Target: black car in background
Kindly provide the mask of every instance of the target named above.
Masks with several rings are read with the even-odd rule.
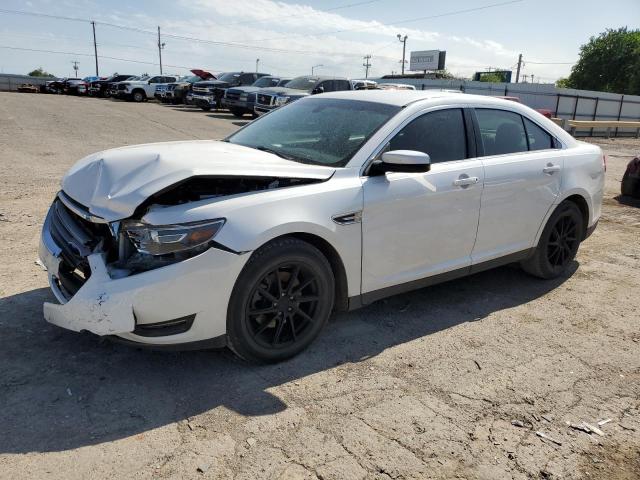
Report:
[[[248,113],[255,116],[254,109],[257,94],[261,89],[284,86],[292,79],[288,78],[283,78],[276,76],[264,76],[255,81],[252,85],[248,86],[232,87],[228,88],[221,102],[223,107],[228,109],[235,116],[239,118]]]
[[[192,104],[196,105],[205,111],[221,107],[221,101],[227,88],[246,85],[251,85],[259,78],[270,75],[266,73],[227,72],[221,75],[215,80],[198,82],[193,85],[192,92]]]
[[[83,81],[79,78],[75,78],[65,77],[64,78],[53,80],[47,87],[50,93],[55,93],[60,94],[65,93],[68,87],[70,82],[77,81]]]
[[[265,89],[257,93],[256,103],[254,108],[255,114],[260,115],[266,113],[274,109],[303,97],[310,95],[328,92],[351,90],[353,89],[351,82],[345,78],[313,76],[301,76],[293,79],[284,87]]]
[[[99,97],[110,97],[109,84],[112,83],[127,80],[134,77],[134,75],[121,74],[115,73],[109,77],[97,80],[90,83],[89,88],[89,95]]]

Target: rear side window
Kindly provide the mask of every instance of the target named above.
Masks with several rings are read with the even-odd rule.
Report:
[[[350,90],[351,88],[350,82],[346,80],[334,80],[335,86],[335,90],[338,91]]]
[[[467,158],[467,147],[465,123],[462,109],[446,109],[428,113],[414,120],[402,129],[389,143],[389,150],[412,150],[427,153],[430,157],[432,163],[459,160]]]
[[[527,134],[529,149],[531,151],[549,149],[555,148],[555,145],[552,136],[540,127],[525,117],[523,117]]]
[[[498,155],[520,152],[524,152],[528,150],[527,141],[522,117],[518,114],[509,111],[489,109],[476,109],[476,114],[485,156]]]

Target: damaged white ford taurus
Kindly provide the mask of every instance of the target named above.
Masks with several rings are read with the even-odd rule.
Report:
[[[599,147],[579,142],[549,120],[525,106],[505,100],[445,92],[367,91],[325,94],[306,98],[271,112],[222,141],[174,142],[127,147],[96,153],[78,162],[66,175],[44,222],[40,250],[58,304],[44,303],[44,316],[48,322],[76,331],[87,331],[133,344],[197,348],[227,345],[243,358],[258,362],[280,361],[301,351],[316,337],[334,309],[353,309],[390,295],[517,261],[528,272],[543,279],[562,275],[573,260],[581,241],[593,231],[600,215],[605,170],[604,159]]]

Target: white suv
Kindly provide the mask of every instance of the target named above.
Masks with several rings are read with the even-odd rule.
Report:
[[[116,92],[116,96],[119,98],[129,99],[137,102],[141,102],[149,98],[154,98],[155,91],[157,84],[170,83],[175,82],[180,77],[176,75],[158,75],[154,76],[143,76],[138,78],[117,83]]]
[[[572,263],[580,244],[595,228],[600,214],[604,181],[604,158],[599,147],[577,141],[544,116],[519,103],[487,97],[443,92],[372,90],[311,95],[267,114],[223,140],[162,143],[120,148],[93,154],[78,162],[67,174],[44,223],[39,255],[48,269],[51,287],[60,304],[44,303],[44,316],[49,322],[76,331],[88,331],[137,345],[196,347],[227,345],[243,358],[260,362],[278,361],[300,352],[316,337],[334,309],[353,309],[384,297],[508,263],[519,261],[527,272],[546,279],[563,275]]]

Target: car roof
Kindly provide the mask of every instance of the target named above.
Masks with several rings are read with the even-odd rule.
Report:
[[[357,91],[344,91],[330,92],[322,94],[322,98],[350,99],[351,100],[362,100],[398,106],[403,107],[419,101],[436,100],[440,103],[442,101],[451,101],[455,103],[475,103],[495,105],[507,105],[510,107],[520,105],[515,102],[489,96],[477,95],[462,93],[446,92],[435,90],[359,90]]]

